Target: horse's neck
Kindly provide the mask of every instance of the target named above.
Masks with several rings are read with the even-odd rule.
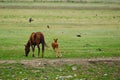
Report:
[[[30,47],[30,41],[28,41],[27,44],[28,47]]]

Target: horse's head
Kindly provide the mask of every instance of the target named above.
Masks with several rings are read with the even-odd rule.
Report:
[[[30,46],[25,45],[25,56],[27,57],[30,51]]]

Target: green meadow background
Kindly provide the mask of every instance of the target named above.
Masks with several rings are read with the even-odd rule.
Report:
[[[58,2],[60,3],[48,2],[45,3],[41,2],[34,2],[36,3],[30,2],[0,2],[0,7],[1,5],[0,12],[0,58],[1,60],[6,59],[26,59],[24,55],[24,44],[26,44],[28,40],[31,33],[39,31],[44,33],[45,39],[45,40],[49,48],[46,48],[45,53],[45,58],[55,58],[55,56],[54,52],[51,47],[51,42],[52,42],[54,38],[58,38],[59,47],[63,58],[86,58],[107,57],[119,57],[120,55],[120,8],[119,3],[113,3],[115,4],[109,3],[79,3],[70,3]],[[34,21],[30,23],[29,24],[28,20],[31,17]],[[31,51],[29,56],[27,59],[32,58],[31,55],[32,51]],[[37,47],[35,54],[37,58]],[[47,25],[51,26],[48,30]],[[77,37],[76,35],[81,35],[81,37]]]

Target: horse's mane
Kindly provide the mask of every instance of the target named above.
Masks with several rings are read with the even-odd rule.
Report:
[[[30,37],[29,39],[30,43],[35,43],[36,35],[36,34],[37,33],[33,32]]]
[[[27,45],[27,47],[30,47],[30,40],[28,40]]]

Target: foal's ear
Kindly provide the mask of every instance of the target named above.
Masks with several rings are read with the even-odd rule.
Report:
[[[59,40],[57,39],[59,38],[56,38],[52,40],[56,41]]]
[[[58,39],[59,38],[56,38],[56,42]]]

